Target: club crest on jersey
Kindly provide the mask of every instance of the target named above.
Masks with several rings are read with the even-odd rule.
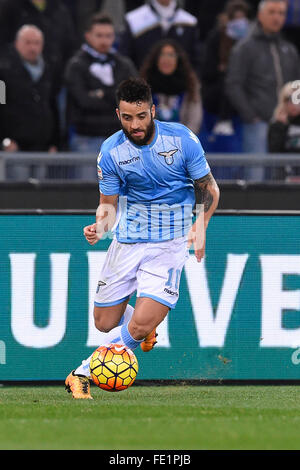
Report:
[[[172,165],[174,161],[174,157],[172,156],[179,150],[177,149],[172,149],[172,150],[165,152],[159,152],[158,154],[164,157],[165,158],[165,162],[169,165]]]

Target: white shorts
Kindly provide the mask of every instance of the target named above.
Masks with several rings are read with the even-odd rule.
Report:
[[[172,309],[175,308],[179,295],[179,286],[182,269],[189,255],[187,245],[187,236],[163,242],[153,243],[131,243],[133,244],[120,243],[114,239],[109,248],[105,262],[101,271],[95,297],[95,306],[102,307],[116,305],[128,299],[136,292],[138,297],[146,297],[151,298],[167,306]]]

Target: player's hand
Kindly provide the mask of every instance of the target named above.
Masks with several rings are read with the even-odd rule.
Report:
[[[97,243],[99,239],[99,238],[96,232],[96,223],[93,224],[85,227],[84,226],[83,232],[86,239],[90,245],[93,245]]]
[[[202,258],[204,258],[205,252],[205,241],[206,236],[204,227],[202,230],[198,228],[195,222],[191,228],[188,234],[188,248],[190,248],[193,244],[194,246],[194,253],[198,262],[201,262]]]

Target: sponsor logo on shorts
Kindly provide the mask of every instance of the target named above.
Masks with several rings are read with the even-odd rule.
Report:
[[[98,284],[96,292],[98,293],[100,288],[100,287],[106,285],[106,283],[102,281],[99,281]]]
[[[164,288],[164,292],[168,293],[170,295],[179,297],[177,296],[179,295],[178,292],[173,291],[167,288]]]

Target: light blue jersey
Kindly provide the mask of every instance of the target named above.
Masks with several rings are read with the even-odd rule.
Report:
[[[203,149],[199,140],[194,133],[182,124],[162,122],[155,120],[155,136],[150,145],[138,146],[131,142],[122,131],[115,133],[102,144],[98,160],[98,171],[100,192],[105,195],[119,195],[117,223],[115,229],[117,240],[122,243],[149,242],[159,242],[181,237],[187,234],[192,222],[192,210],[195,202],[193,180],[203,177],[211,171],[205,158]]]

